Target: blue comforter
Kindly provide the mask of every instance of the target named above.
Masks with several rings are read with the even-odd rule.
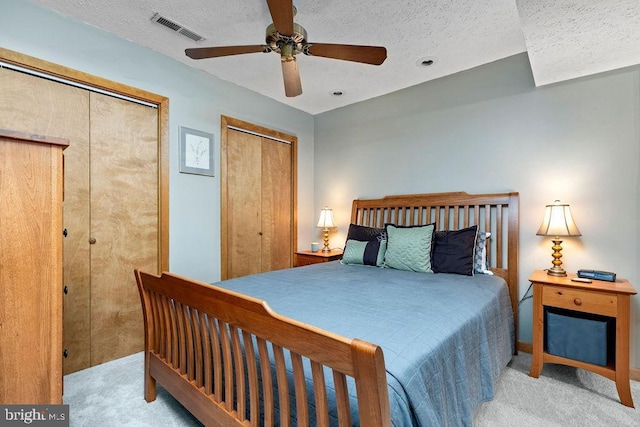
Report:
[[[502,369],[510,361],[514,348],[514,334],[513,317],[506,283],[496,276],[484,275],[468,276],[420,273],[373,267],[344,265],[337,261],[223,281],[216,285],[265,300],[279,314],[352,338],[359,338],[381,346],[384,353],[393,426],[471,426],[476,406],[494,396],[494,383]]]

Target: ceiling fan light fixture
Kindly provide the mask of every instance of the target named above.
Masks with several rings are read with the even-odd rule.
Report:
[[[265,40],[267,45],[271,48],[272,51],[283,54],[281,50],[290,46],[292,50],[291,54],[287,53],[287,56],[293,56],[302,52],[303,48],[306,43],[307,34],[305,29],[297,23],[293,23],[294,33],[290,36],[282,35],[277,30],[273,23],[267,27]]]

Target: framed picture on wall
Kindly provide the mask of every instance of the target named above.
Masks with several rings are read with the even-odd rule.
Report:
[[[180,127],[180,165],[179,172],[184,173],[195,174],[209,176],[214,176],[214,135],[200,131],[184,127]]]

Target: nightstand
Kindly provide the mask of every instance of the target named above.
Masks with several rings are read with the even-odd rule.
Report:
[[[343,252],[342,250],[332,250],[329,252],[322,252],[322,249],[317,252],[305,251],[299,251],[295,253],[295,261],[294,265],[297,267],[302,266],[319,263],[322,263],[341,259]]]
[[[558,277],[547,275],[545,271],[539,270],[533,273],[529,279],[533,286],[533,356],[529,375],[538,379],[544,363],[562,364],[588,370],[615,381],[621,403],[629,407],[634,407],[629,383],[629,359],[630,297],[637,292],[627,280],[621,279],[611,282],[594,280],[590,283],[574,282],[570,280],[576,274],[570,274],[566,277]],[[549,353],[545,345],[545,333],[550,333],[545,326],[545,308],[553,308],[569,310],[565,313],[578,312],[602,316],[615,322],[615,332],[613,337],[607,337],[615,340],[614,355],[605,366],[564,357]]]

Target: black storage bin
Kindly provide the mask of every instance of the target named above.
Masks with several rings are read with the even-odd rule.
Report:
[[[615,359],[615,318],[590,314],[569,310],[554,308],[545,308],[545,351],[550,354],[584,362],[606,366]]]

